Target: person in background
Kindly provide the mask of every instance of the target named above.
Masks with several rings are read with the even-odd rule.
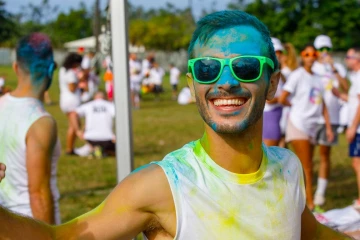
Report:
[[[107,55],[104,60],[103,63],[103,67],[106,69],[104,74],[103,79],[105,82],[105,90],[107,95],[107,99],[110,101],[113,101],[113,86],[114,82],[113,75],[113,66],[112,62],[111,57],[110,55]]]
[[[332,131],[334,135],[334,139],[330,142],[327,138],[325,121],[324,118],[320,118],[318,128],[316,131],[316,141],[319,146],[320,158],[320,162],[319,173],[317,183],[317,188],[314,197],[314,205],[321,207],[325,202],[325,192],[327,187],[329,175],[330,174],[331,150],[332,146],[337,145],[338,139],[338,134],[337,129],[340,123],[340,114],[341,104],[339,100],[332,92],[332,88],[340,88],[345,91],[348,91],[349,86],[345,78],[346,74],[346,69],[341,63],[335,63],[331,54],[333,46],[330,37],[326,35],[319,35],[314,39],[314,44],[319,56],[312,67],[312,71],[320,77],[325,91],[324,94],[324,101],[329,113]]]
[[[59,73],[60,97],[60,107],[62,111],[66,114],[68,121],[68,126],[66,138],[66,151],[65,149],[67,155],[75,155],[74,148],[76,137],[76,133],[71,124],[70,119],[70,113],[76,109],[81,103],[81,92],[78,86],[79,82],[84,81],[84,75],[80,68],[82,60],[82,56],[76,53],[69,53],[65,59],[62,67],[60,68]]]
[[[280,69],[282,76],[285,80],[285,83],[291,73],[298,67],[298,62],[297,57],[296,50],[292,43],[286,42],[288,43],[283,44],[284,50],[280,53],[279,57]],[[287,147],[287,145],[285,139],[285,134],[290,110],[290,106],[283,106],[281,119],[280,120],[281,135],[282,135],[279,145],[281,147]]]
[[[11,91],[11,88],[5,85],[5,76],[3,75],[4,76],[0,76],[0,96],[6,93]]]
[[[95,93],[97,92],[100,81],[99,78],[100,70],[98,66],[98,57],[97,57],[95,52],[93,51],[89,51],[88,53],[84,55],[81,65],[81,67],[83,70],[84,74],[84,78],[86,87],[84,92],[82,92],[81,98],[82,102],[86,102],[92,99]]]
[[[6,207],[15,212],[52,224],[60,224],[59,199],[60,195],[56,184],[57,162],[61,151],[57,133],[57,124],[53,117],[44,109],[43,102],[44,93],[51,86],[53,75],[56,65],[53,59],[53,52],[50,40],[44,33],[33,33],[20,39],[16,48],[16,61],[12,64],[18,81],[15,90],[0,97],[0,162],[7,165],[7,175],[0,185],[0,205]],[[3,177],[3,165],[0,170],[0,178]]]
[[[264,109],[263,120],[263,139],[264,143],[268,146],[278,146],[281,139],[281,134],[280,121],[282,114],[282,110],[283,106],[278,102],[278,98],[281,94],[283,85],[285,82],[285,78],[281,75],[277,89],[276,93],[273,99],[269,101],[266,101]],[[280,40],[272,37],[271,39],[278,61],[279,61],[280,56],[284,50],[284,48]]]
[[[337,88],[333,88],[334,95],[340,98],[348,103],[348,121],[346,133],[346,138],[349,144],[349,155],[352,159],[352,165],[355,171],[356,175],[358,191],[358,198],[353,202],[353,207],[360,211],[360,47],[353,47],[348,50],[346,55],[345,60],[347,66],[350,71],[349,77],[351,85],[348,93],[341,93]]]
[[[130,53],[129,60],[129,66],[130,80],[131,100],[132,106],[135,110],[140,108],[140,94],[142,79],[142,72],[141,63],[138,61],[137,56],[135,53]]]
[[[87,141],[91,145],[93,154],[97,157],[102,157],[103,154],[108,155],[115,156],[115,136],[113,132],[113,120],[115,116],[115,108],[114,103],[105,100],[105,94],[102,92],[97,92],[95,95],[93,100],[80,106],[76,108],[74,112],[70,113],[71,123],[76,132],[78,137]],[[85,117],[85,129],[83,132],[80,128],[79,123],[79,117]]]
[[[172,99],[175,100],[177,99],[178,86],[180,74],[181,74],[180,70],[172,63],[169,65],[170,73],[170,83],[172,87]]]
[[[192,103],[196,102],[195,101],[194,97],[192,96],[190,88],[187,86],[180,91],[180,92],[177,100],[179,105],[186,105]]]
[[[313,166],[313,152],[316,138],[315,131],[317,128],[319,118],[323,116],[325,120],[327,138],[331,140],[333,139],[333,133],[331,128],[329,116],[326,105],[323,100],[324,89],[320,77],[312,72],[312,67],[318,56],[316,49],[311,45],[306,45],[301,52],[302,66],[291,73],[284,86],[283,91],[278,101],[284,105],[291,106],[286,132],[286,141],[292,145],[296,154],[299,158],[302,164],[304,170],[306,183],[306,199],[307,205],[310,210],[314,209],[313,195],[312,190]],[[289,102],[288,97],[291,97],[291,105]]]
[[[6,167],[6,165],[2,163],[0,163],[0,164],[0,184],[1,182],[5,177]]]
[[[150,89],[151,89],[155,96],[155,101],[159,101],[160,99],[160,93],[164,92],[163,91],[162,82],[163,82],[163,78],[165,74],[164,70],[159,65],[156,61],[154,63],[153,61],[152,69],[151,67],[149,75]]]

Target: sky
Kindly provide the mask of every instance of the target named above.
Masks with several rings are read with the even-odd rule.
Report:
[[[218,1],[210,0],[130,0],[131,3],[136,6],[142,6],[146,9],[154,8],[158,8],[165,5],[168,1],[174,5],[178,8],[184,8],[188,6],[191,1],[192,3],[194,17],[199,17],[203,8],[209,10],[213,8],[219,10],[226,9],[227,4],[233,0],[216,0]],[[22,6],[26,6],[30,3],[33,3],[35,5],[39,5],[43,0],[5,0],[5,6],[6,10],[12,13],[18,13]],[[49,0],[50,5],[59,5],[60,11],[65,12],[69,11],[70,8],[78,8],[81,0]],[[82,0],[84,2],[90,7],[96,0]],[[106,6],[107,0],[100,0],[102,8]]]

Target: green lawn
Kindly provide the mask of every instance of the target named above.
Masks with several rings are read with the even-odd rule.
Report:
[[[168,75],[164,80],[164,87],[165,91],[160,102],[155,102],[152,95],[145,95],[141,105],[141,109],[133,111],[134,166],[138,167],[154,160],[160,160],[169,152],[178,148],[190,141],[201,137],[203,129],[202,121],[197,112],[195,105],[181,106],[171,99],[171,90]],[[59,160],[58,171],[58,183],[61,194],[60,204],[62,220],[66,221],[86,212],[98,205],[106,196],[116,184],[116,162],[114,158],[107,158],[99,160],[62,155]],[[347,144],[342,134],[340,138],[340,144],[333,149],[330,183],[327,192],[327,201],[324,209],[340,208],[350,204],[357,196],[357,189],[355,176],[351,166],[351,162],[347,154]],[[61,111],[58,104],[59,94],[58,80],[56,71],[54,82],[50,90],[50,94],[55,104],[46,107],[57,121],[60,140],[64,150],[67,125],[66,117]],[[0,76],[4,75],[6,79],[6,84],[14,88],[16,84],[16,78],[10,67],[0,66]],[[184,75],[181,80],[180,88],[184,86],[186,81]],[[318,161],[318,152],[315,156],[316,170]],[[76,145],[81,146],[84,142],[78,141]]]

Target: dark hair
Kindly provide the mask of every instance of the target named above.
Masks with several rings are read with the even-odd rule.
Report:
[[[360,54],[360,46],[354,46],[348,49],[353,49],[354,50],[356,54]]]
[[[42,33],[32,33],[20,39],[16,47],[16,60],[20,68],[27,73],[30,74],[31,81],[36,84],[40,84],[49,77],[48,73],[49,71],[50,65],[54,64],[53,55],[53,51],[52,47],[51,42],[48,36]]]
[[[316,51],[317,51],[317,50],[313,44],[312,43],[308,43],[301,48],[301,52],[305,50],[306,48],[311,47]]]
[[[197,27],[193,34],[188,50],[189,58],[193,58],[193,49],[195,44],[198,39],[200,43],[205,45],[207,42],[213,35],[218,30],[232,27],[245,25],[254,27],[255,29],[259,31],[265,43],[266,43],[269,57],[274,63],[274,70],[278,70],[279,66],[271,40],[269,31],[267,27],[259,20],[254,16],[242,11],[234,10],[236,11],[225,11],[221,11],[210,14],[204,17],[197,22]]]
[[[72,68],[77,64],[81,64],[82,60],[82,56],[77,53],[72,52],[68,54],[65,59],[62,66],[67,70]]]

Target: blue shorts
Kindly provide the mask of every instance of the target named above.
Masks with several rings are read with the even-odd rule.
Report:
[[[357,133],[353,141],[353,142],[350,143],[349,148],[349,156],[352,157],[360,157],[360,134]]]

